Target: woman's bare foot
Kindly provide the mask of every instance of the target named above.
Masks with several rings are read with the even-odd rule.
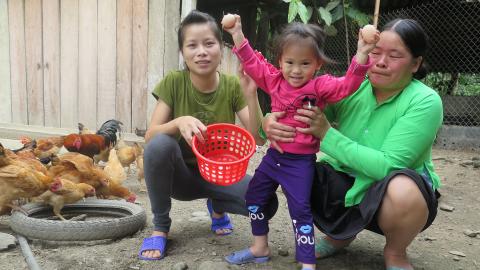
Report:
[[[148,258],[158,258],[161,256],[161,252],[158,250],[147,250],[142,253],[142,256]],[[157,231],[153,231],[151,236],[162,236],[166,238],[167,238],[168,234],[168,233]]]
[[[384,248],[384,259],[386,267],[395,267],[407,270],[414,270],[413,266],[409,263],[406,252],[400,253],[394,251],[388,250]]]

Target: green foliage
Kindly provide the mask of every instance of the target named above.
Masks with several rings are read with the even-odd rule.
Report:
[[[337,7],[338,5],[339,7],[340,1],[341,0],[334,0],[336,1],[332,1],[328,3],[325,7],[326,10],[330,12],[331,11]]]
[[[285,2],[289,3],[288,20],[289,23],[293,21],[297,16],[298,15],[303,23],[308,23],[309,20],[312,14],[312,8],[310,7],[307,8],[301,0],[282,0]]]
[[[364,25],[368,24],[372,16],[362,12],[351,5],[352,0],[350,1],[343,1],[337,0],[329,1],[325,6],[319,5],[325,1],[311,0],[312,1],[304,0],[283,0],[284,2],[289,3],[288,16],[288,23],[294,21],[298,16],[303,23],[313,22],[324,25],[328,35],[336,35],[337,31],[333,24],[339,20],[346,16],[353,21],[358,24],[359,27],[363,27]],[[305,5],[304,2],[310,4]],[[315,11],[315,16],[312,15]]]
[[[313,22],[321,25],[330,26],[337,21],[343,18],[345,15],[361,27],[369,23],[372,16],[364,13],[352,6],[351,1],[343,1],[337,0],[329,1],[325,6],[319,5],[325,1],[311,0],[312,1],[304,0],[282,0],[285,2],[289,3],[288,12],[288,23],[294,21],[298,16],[303,23]],[[317,12],[317,16],[312,16],[313,11]],[[303,4],[305,2],[309,2],[312,6]],[[337,31],[328,31],[332,33]],[[312,17],[315,18],[312,22]]]
[[[293,21],[297,15],[298,13],[299,7],[297,3],[298,3],[298,0],[294,0],[292,1],[288,0],[290,1],[288,15],[288,21],[289,23]]]
[[[469,96],[480,96],[480,74],[466,74],[464,75],[460,75],[458,81],[456,92],[458,95]]]
[[[309,18],[308,11],[307,7],[300,1],[298,1],[298,13],[303,23],[308,23]],[[310,15],[311,17],[311,14]]]
[[[448,92],[449,87],[451,79],[451,78],[450,74],[436,73],[429,73],[424,80],[423,80],[425,84],[429,86],[433,89],[437,91],[441,96],[446,95]]]
[[[470,96],[480,96],[480,74],[459,74],[443,73],[435,72],[427,75],[423,82],[435,90],[441,95]]]
[[[334,8],[334,9],[330,11],[332,18],[332,22],[335,22],[343,18],[344,14],[344,10],[342,5],[338,5],[338,6]]]
[[[347,10],[347,16],[349,17],[356,22],[361,27],[369,23],[371,16],[368,15],[352,7],[349,7]]]
[[[321,7],[318,9],[320,16],[327,26],[331,25],[332,21],[332,16],[330,12],[326,9],[323,7]]]

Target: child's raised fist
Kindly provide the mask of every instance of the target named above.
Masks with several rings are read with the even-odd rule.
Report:
[[[225,14],[221,22],[222,25],[224,29],[228,29],[233,27],[235,24],[236,19],[234,15],[232,14]]]

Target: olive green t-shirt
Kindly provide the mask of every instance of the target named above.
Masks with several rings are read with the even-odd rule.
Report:
[[[197,118],[205,125],[216,123],[235,123],[235,114],[246,106],[246,103],[237,77],[220,73],[220,80],[216,91],[206,94],[202,93],[195,89],[190,79],[189,72],[185,70],[173,71],[166,75],[161,82],[157,84],[152,93],[155,98],[163,101],[172,109],[172,119],[182,116],[188,115]],[[194,155],[190,147],[178,133],[177,137],[186,163],[194,163],[195,159]]]

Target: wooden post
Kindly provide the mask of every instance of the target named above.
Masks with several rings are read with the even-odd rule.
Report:
[[[374,19],[373,25],[374,25],[376,29],[378,26],[379,9],[380,7],[380,0],[376,0],[375,2]]]

